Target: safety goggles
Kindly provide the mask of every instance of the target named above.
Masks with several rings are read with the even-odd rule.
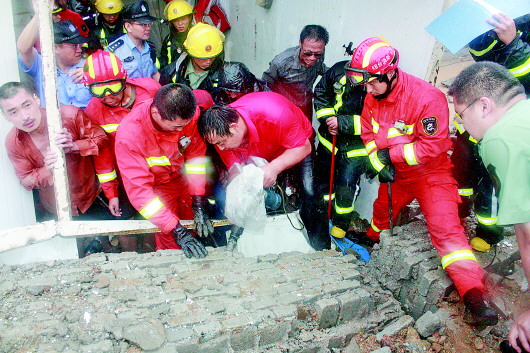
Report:
[[[376,78],[379,78],[383,76],[382,74],[377,74],[371,73],[364,69],[351,68],[348,62],[345,66],[345,71],[348,78],[351,84],[355,86],[365,84],[371,81]]]
[[[104,97],[108,95],[116,95],[122,92],[125,88],[125,82],[122,80],[112,80],[114,81],[104,82],[93,84],[88,87],[91,94],[92,95],[98,98]]]

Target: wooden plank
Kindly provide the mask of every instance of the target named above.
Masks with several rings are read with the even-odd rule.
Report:
[[[59,221],[57,222],[52,220],[23,227],[18,227],[0,231],[0,252],[28,245],[40,241],[49,239],[55,236],[72,237],[92,237],[100,235],[109,236],[123,234],[135,234],[154,233],[160,230],[149,221],[145,220],[120,220],[98,221]],[[230,225],[229,220],[212,220],[214,227]],[[193,220],[180,220],[181,224],[188,229],[193,229]]]
[[[0,231],[0,252],[24,246],[40,241],[49,239],[57,235],[56,226],[55,228],[56,221],[48,221],[23,227],[18,227]]]
[[[42,52],[42,58],[47,116],[50,148],[57,153],[58,160],[54,167],[53,175],[57,214],[60,221],[67,221],[71,220],[71,210],[69,196],[68,178],[66,172],[66,166],[64,152],[56,146],[54,139],[56,135],[62,128],[62,123],[59,108],[59,102],[57,96],[57,84],[55,55],[50,4],[50,0],[38,0],[39,28]]]
[[[57,222],[57,234],[62,236],[77,237],[87,237],[100,235],[111,236],[109,235],[130,234],[138,234],[159,232],[160,230],[149,221],[145,220],[111,220],[107,221],[61,221]],[[231,224],[226,220],[212,220],[214,227],[222,226]],[[181,224],[188,229],[193,229],[193,220],[180,220]]]

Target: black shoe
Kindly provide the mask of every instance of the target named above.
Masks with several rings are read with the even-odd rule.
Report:
[[[473,319],[475,324],[479,326],[492,326],[498,323],[498,315],[496,311],[491,307],[489,302],[485,298],[483,291],[477,288],[472,288],[465,293],[463,299],[465,306],[469,311]]]
[[[352,231],[348,231],[345,237],[350,240],[359,245],[371,248],[373,248],[375,244],[377,244],[378,243],[374,241],[369,238],[368,237],[365,233],[361,233]]]
[[[103,248],[101,240],[100,241],[99,237],[95,237],[95,238],[91,240],[89,244],[84,248],[85,256],[92,254],[101,252]]]

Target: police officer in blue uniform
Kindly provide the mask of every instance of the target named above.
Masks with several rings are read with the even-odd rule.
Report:
[[[155,64],[156,60],[156,50],[154,44],[148,41],[152,24],[157,19],[149,14],[149,8],[147,2],[142,0],[128,6],[124,10],[124,25],[127,33],[117,39],[108,46],[107,51],[112,52],[120,58],[130,78],[140,78],[151,77],[158,82],[160,75]]]

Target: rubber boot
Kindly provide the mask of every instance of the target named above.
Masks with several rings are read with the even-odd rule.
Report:
[[[498,323],[498,315],[496,311],[491,307],[489,302],[485,298],[484,292],[477,288],[473,288],[464,293],[463,299],[465,306],[469,311],[474,320],[476,325],[481,326],[492,326]]]

